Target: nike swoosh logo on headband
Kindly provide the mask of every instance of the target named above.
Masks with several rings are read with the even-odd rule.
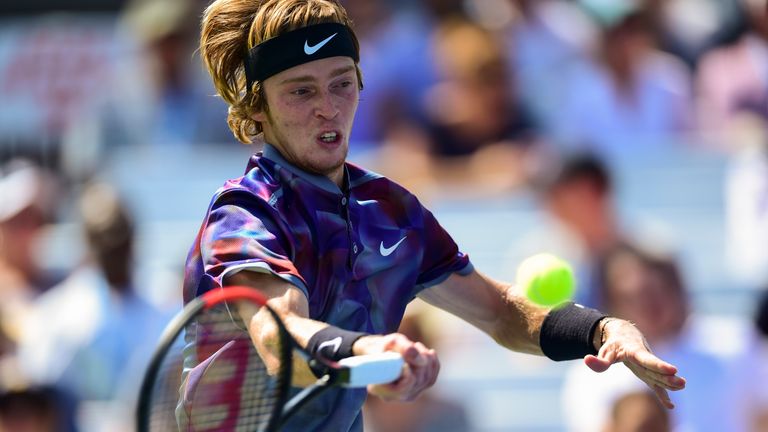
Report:
[[[308,41],[305,41],[304,48],[304,50],[305,54],[310,55],[314,54],[316,52],[326,44],[334,37],[339,33],[335,33],[333,34],[317,44],[313,46],[309,46]]]

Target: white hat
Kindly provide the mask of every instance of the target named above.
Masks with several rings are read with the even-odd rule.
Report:
[[[25,160],[15,160],[8,163],[0,172],[0,223],[10,219],[29,207],[36,206],[47,213],[52,207],[53,192],[51,179],[40,168]]]

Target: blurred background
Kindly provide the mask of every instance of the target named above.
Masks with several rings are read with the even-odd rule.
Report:
[[[421,197],[481,271],[510,282],[522,257],[548,250],[572,261],[579,281],[577,300],[637,323],[657,354],[678,365],[689,387],[672,397],[678,408],[666,413],[620,365],[598,376],[580,362],[559,363],[504,351],[489,338],[449,316],[414,302],[402,331],[437,348],[443,367],[436,387],[412,404],[369,403],[366,407],[366,431],[768,431],[768,20],[763,0],[345,0],[361,42],[364,85],[352,139],[350,159],[397,180]],[[129,431],[142,369],[167,319],[181,307],[181,268],[213,192],[227,179],[242,175],[248,156],[260,148],[238,144],[226,128],[226,105],[216,97],[195,50],[204,0],[29,0],[0,2],[0,296],[0,431]]]

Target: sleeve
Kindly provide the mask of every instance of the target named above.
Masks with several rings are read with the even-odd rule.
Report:
[[[419,204],[423,223],[423,240],[424,250],[417,280],[416,293],[422,290],[440,283],[446,279],[453,273],[458,273],[462,275],[466,275],[472,272],[473,268],[468,256],[459,250],[457,245],[449,234],[439,223],[431,212]]]
[[[275,209],[265,201],[247,191],[227,191],[213,201],[206,226],[202,231],[200,239],[200,249],[204,272],[221,287],[226,277],[244,270],[270,273],[296,286],[308,297],[307,285],[292,260],[295,255],[295,244],[293,236]]]

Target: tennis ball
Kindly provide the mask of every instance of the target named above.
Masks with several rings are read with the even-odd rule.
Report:
[[[544,306],[555,306],[571,299],[575,290],[575,278],[571,266],[563,260],[551,254],[541,253],[530,257],[521,262],[517,270],[516,279],[517,284],[524,292],[527,298],[537,304]]]

